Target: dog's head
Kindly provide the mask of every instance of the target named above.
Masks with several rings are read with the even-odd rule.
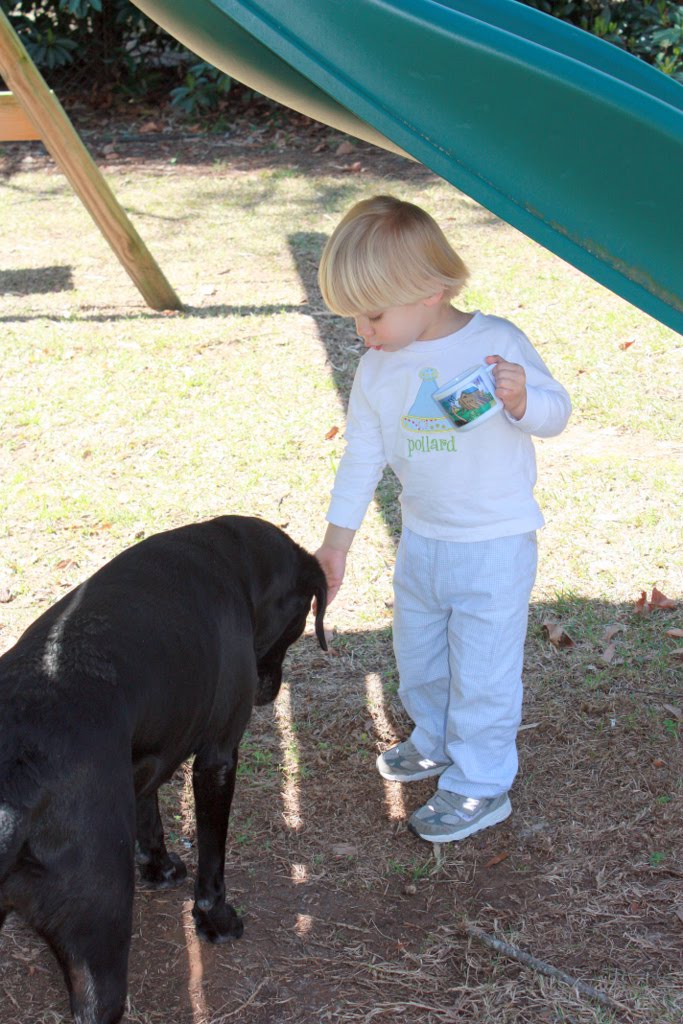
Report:
[[[284,587],[280,586],[278,594],[265,603],[265,607],[259,608],[256,636],[256,648],[258,671],[258,684],[255,700],[256,706],[272,702],[278,694],[281,686],[283,660],[288,649],[303,633],[312,602],[315,602],[315,632],[322,650],[328,650],[323,626],[327,600],[327,584],[323,570],[315,558],[295,545],[293,573]]]

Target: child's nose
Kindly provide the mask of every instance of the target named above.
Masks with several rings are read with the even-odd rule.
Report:
[[[355,324],[357,333],[363,340],[367,342],[367,339],[372,336],[374,332],[369,320],[364,317],[355,317]]]

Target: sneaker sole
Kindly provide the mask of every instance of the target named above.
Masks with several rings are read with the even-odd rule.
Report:
[[[412,782],[439,776],[445,771],[448,765],[439,766],[432,768],[409,774],[405,772],[393,772],[389,769],[384,769],[377,764],[377,769],[382,778],[388,781],[395,781],[401,783]]]
[[[408,829],[419,838],[432,843],[438,843],[460,841],[480,831],[493,826],[508,818],[512,811],[511,802],[508,800],[484,820],[474,822],[467,828],[455,835],[445,832],[437,835],[425,834],[419,831],[419,827],[408,821]]]

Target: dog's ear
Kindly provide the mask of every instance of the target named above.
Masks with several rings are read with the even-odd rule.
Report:
[[[327,605],[328,586],[325,574],[320,564],[314,556],[300,549],[302,561],[300,568],[300,584],[306,594],[312,598],[312,606],[315,619],[315,633],[321,648],[326,652],[328,648],[324,631],[324,617]]]
[[[315,632],[320,645],[323,650],[327,651],[328,647],[324,631],[324,616],[327,604],[327,583],[323,575],[315,590],[313,606],[315,617]]]

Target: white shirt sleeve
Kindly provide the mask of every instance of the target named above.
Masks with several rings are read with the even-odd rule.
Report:
[[[361,366],[355,376],[350,396],[345,433],[346,447],[337,471],[327,516],[327,521],[337,526],[357,530],[361,524],[387,462],[379,418],[368,402],[361,383]]]
[[[527,392],[527,407],[523,417],[517,420],[507,414],[509,421],[525,433],[540,437],[551,437],[560,434],[568,422],[571,411],[571,400],[565,388],[553,378],[537,351],[522,332],[518,331],[518,339],[521,349],[521,361],[525,367]],[[512,356],[508,357],[514,361]]]

